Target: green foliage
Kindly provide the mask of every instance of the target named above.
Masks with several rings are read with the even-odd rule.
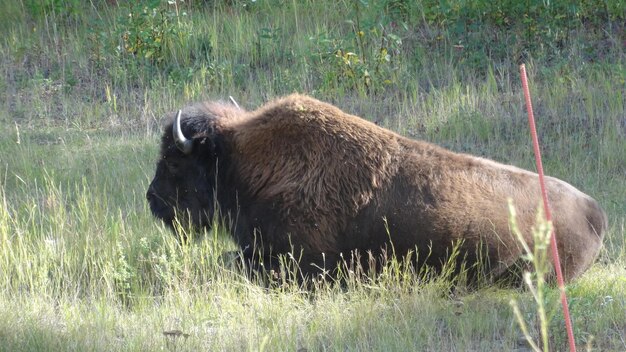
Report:
[[[78,14],[81,10],[82,2],[79,0],[27,0],[22,3],[29,15],[33,18],[39,18],[51,15],[58,15],[67,17]]]
[[[251,60],[251,66],[261,68],[271,66],[269,65],[284,63],[290,59],[285,56],[288,54],[284,47],[281,43],[284,36],[280,27],[263,27],[256,31],[254,39],[254,48]]]
[[[318,60],[322,64],[323,86],[332,91],[348,91],[352,90],[366,95],[384,92],[388,87],[398,83],[399,57],[402,47],[402,38],[393,32],[398,28],[396,24],[391,22],[390,18],[387,14],[372,16],[380,9],[392,9],[391,17],[402,16],[396,13],[403,9],[398,2],[391,2],[380,5],[370,5],[367,1],[355,0],[350,2],[350,13],[345,22],[351,30],[344,37],[332,39],[327,36],[320,36],[312,38],[318,51],[311,57],[314,61]]]
[[[538,36],[548,35],[547,30],[560,31],[581,26],[583,21],[588,21],[599,27],[610,21],[624,20],[626,16],[625,12],[626,6],[623,2],[617,1],[588,0],[584,1],[544,1],[538,0],[516,1],[510,0],[498,1],[438,0],[427,0],[422,2],[419,11],[428,23],[441,25],[458,31],[480,25],[493,25],[498,27],[521,26],[531,33]]]
[[[521,46],[523,51],[536,52],[549,55],[559,54],[564,46],[571,40],[571,31],[583,28],[601,30],[614,21],[618,25],[623,24],[626,19],[626,3],[619,1],[590,0],[577,2],[571,1],[546,1],[538,0],[516,1],[512,0],[500,1],[428,0],[422,2],[416,12],[417,18],[423,18],[426,23],[443,29],[446,37],[452,42],[468,46],[471,53],[484,44],[485,37],[475,35],[489,29],[510,32],[513,36],[514,45]]]
[[[514,206],[513,201],[509,199],[509,223],[511,230],[515,235],[524,251],[524,259],[532,266],[532,270],[523,272],[524,282],[532,295],[536,305],[537,311],[537,317],[539,321],[539,342],[535,342],[535,340],[529,333],[526,322],[515,300],[509,301],[512,307],[518,323],[528,343],[534,351],[538,352],[542,351],[549,352],[548,326],[549,322],[547,311],[547,307],[551,304],[546,298],[548,290],[546,286],[547,277],[552,272],[549,253],[550,242],[550,238],[553,233],[552,224],[545,219],[542,206],[540,207],[536,217],[536,223],[532,230],[532,234],[533,244],[531,249],[524,236],[520,231],[516,221],[516,212]],[[556,300],[551,305],[557,305]]]
[[[160,0],[146,0],[137,2],[131,2],[127,16],[122,16],[119,20],[120,27],[113,33],[121,38],[121,43],[117,49],[120,54],[130,56],[140,61],[144,60],[153,64],[162,64],[176,41],[181,40],[187,40],[190,34],[181,24],[181,17],[176,8],[168,6],[167,2]]]

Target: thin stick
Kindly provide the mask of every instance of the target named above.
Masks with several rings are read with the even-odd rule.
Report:
[[[541,188],[544,210],[547,221],[551,222],[552,218],[548,200],[547,192],[544,180],[544,175],[539,146],[534,117],[526,73],[525,65],[523,63],[520,67],[521,78],[527,109],[528,119],[532,137],[538,175]],[[571,352],[576,352],[576,348],[570,314],[569,311],[564,282],[557,245],[556,238],[552,229],[550,240],[552,258],[557,278],[557,282],[560,292],[561,303],[563,307],[563,311],[570,349]]]

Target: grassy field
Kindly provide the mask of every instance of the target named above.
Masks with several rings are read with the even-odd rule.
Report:
[[[269,289],[242,275],[226,252],[236,249],[223,229],[217,228],[189,244],[181,244],[151,216],[144,195],[153,174],[163,114],[195,100],[234,98],[249,110],[274,97],[295,91],[310,94],[407,136],[530,169],[534,166],[517,64],[527,63],[546,172],[568,181],[600,201],[609,216],[610,227],[598,262],[581,278],[567,287],[577,342],[580,350],[626,351],[626,34],[623,1],[605,1],[599,11],[582,5],[574,15],[566,9],[536,1],[531,10],[504,7],[497,12],[479,0],[472,19],[463,18],[465,1],[447,1],[449,10],[426,0],[420,6],[404,1],[361,2],[271,1],[142,2],[138,5],[112,5],[116,1],[28,0],[0,4],[0,260],[0,350],[5,351],[372,351],[529,351],[509,302],[515,299],[535,341],[540,337],[535,304],[528,290],[488,288],[466,292],[461,286],[451,295],[447,278],[425,283],[401,270],[391,270],[369,280],[351,282],[347,286],[323,285],[311,293],[291,283]],[[551,350],[567,350],[567,342],[556,288],[545,289]],[[526,21],[516,20],[516,11],[529,11]]]

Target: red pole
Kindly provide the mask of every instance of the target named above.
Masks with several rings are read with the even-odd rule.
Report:
[[[524,92],[527,109],[529,124],[532,138],[537,170],[539,177],[543,202],[544,211],[547,221],[552,221],[551,211],[549,205],[547,192],[544,180],[544,175],[534,117],[526,73],[525,65],[523,63],[520,68],[522,84]],[[560,295],[568,338],[570,350],[572,352],[576,352],[576,348],[571,320],[562,272],[556,239],[553,231],[550,238],[551,252],[554,266],[557,278],[557,283],[560,291]]]

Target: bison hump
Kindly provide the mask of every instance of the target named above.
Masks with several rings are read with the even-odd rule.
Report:
[[[354,215],[375,197],[376,190],[385,186],[397,169],[397,155],[398,143],[394,134],[357,117],[345,113],[333,106],[302,96],[290,96],[252,114],[249,119],[240,125],[234,135],[235,153],[234,159],[237,164],[237,173],[250,192],[259,200],[270,201],[292,214],[307,214],[321,231],[336,231],[335,226],[341,226],[342,220]]]

